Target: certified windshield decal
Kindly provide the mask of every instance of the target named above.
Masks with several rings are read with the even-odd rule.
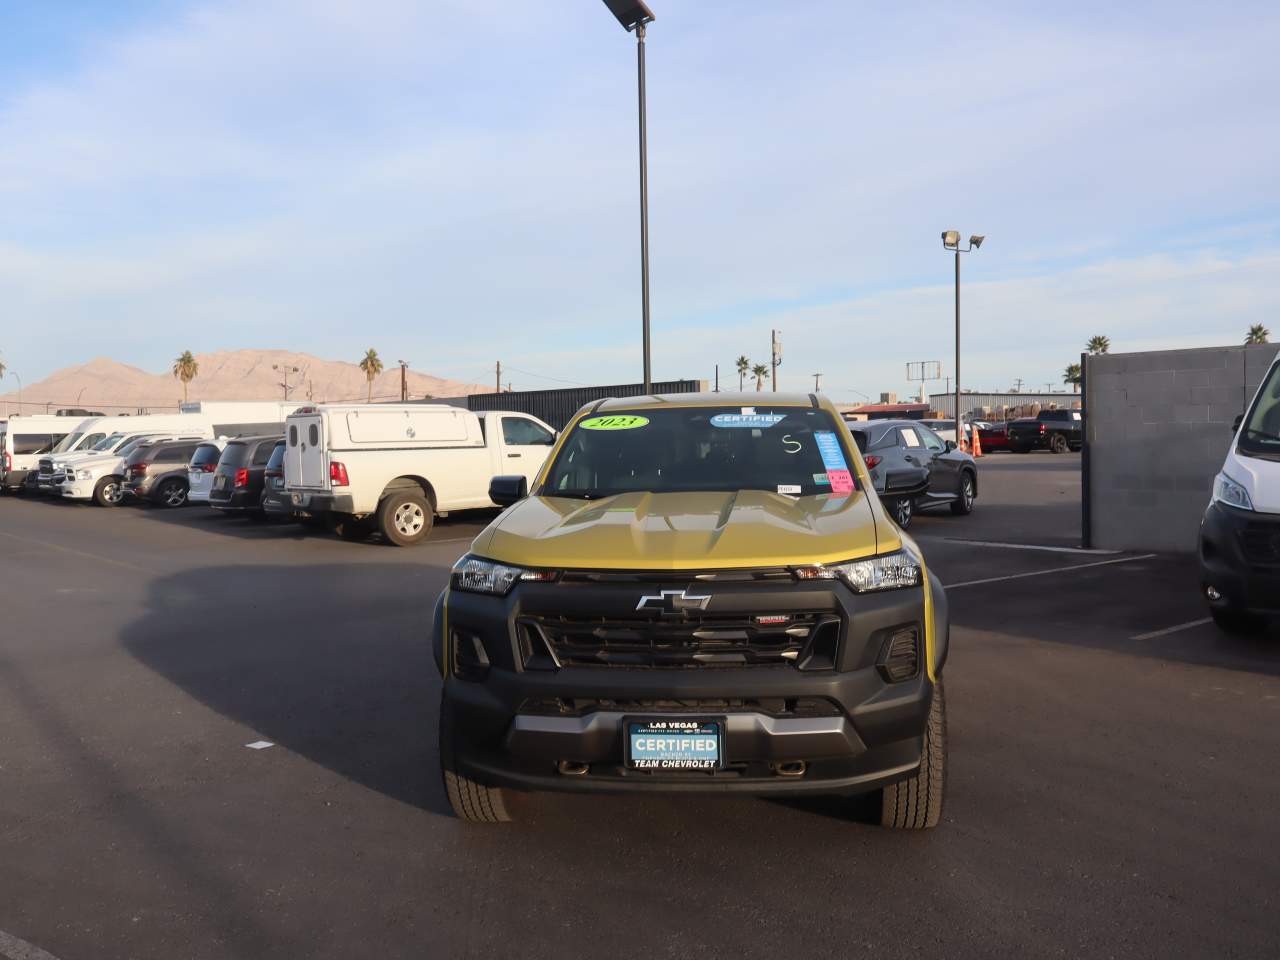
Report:
[[[625,430],[641,428],[649,424],[648,418],[642,416],[628,415],[614,415],[588,418],[581,421],[578,425],[581,429],[592,430]]]
[[[835,433],[830,431],[817,431],[814,435],[834,495],[843,495],[852,492],[854,488],[852,476]]]
[[[770,428],[785,419],[785,415],[771,414],[752,414],[719,414],[711,417],[710,422],[712,426],[720,428]]]

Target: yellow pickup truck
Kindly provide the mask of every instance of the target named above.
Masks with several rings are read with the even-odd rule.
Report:
[[[444,681],[439,723],[442,776],[453,811],[466,821],[510,820],[509,791],[644,792],[736,792],[776,796],[878,793],[880,823],[894,828],[931,828],[940,821],[945,780],[946,718],[942,674],[949,644],[946,595],[916,546],[883,509],[846,426],[828,400],[813,395],[704,393],[612,399],[591,404],[576,413],[531,485],[524,475],[493,478],[489,495],[506,509],[476,538],[435,607],[434,650]],[[850,815],[869,806],[850,802]]]

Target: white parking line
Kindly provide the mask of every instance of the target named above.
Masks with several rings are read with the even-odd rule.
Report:
[[[1122,551],[1088,548],[1026,544],[941,537],[915,537],[917,541],[959,544],[977,546],[1074,554],[1095,555],[1117,555]]]
[[[1156,638],[1207,624],[1213,621],[1211,616],[1203,618],[1131,637],[1130,640],[1138,641]]]
[[[23,940],[0,931],[0,956],[9,960],[58,960],[53,955]]]
[[[1053,574],[1063,573],[1113,564],[1123,563],[1152,558],[1157,554],[1145,554],[1076,565],[988,578],[945,585],[944,588],[949,590],[959,588]]]

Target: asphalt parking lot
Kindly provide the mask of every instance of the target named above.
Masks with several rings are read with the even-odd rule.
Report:
[[[1078,456],[988,456],[973,516],[920,515],[912,530],[950,592],[954,628],[947,676],[951,776],[943,825],[929,835],[901,835],[842,819],[835,804],[704,797],[530,797],[520,805],[521,824],[469,827],[449,817],[436,770],[437,677],[427,643],[430,609],[451,564],[489,516],[462,516],[440,523],[429,546],[407,551],[184,510],[110,509],[8,498],[0,502],[0,955],[19,956],[16,937],[62,960],[121,957],[756,956],[1274,957],[1279,953],[1280,635],[1230,640],[1205,623],[1189,558],[1071,552],[1079,526]]]

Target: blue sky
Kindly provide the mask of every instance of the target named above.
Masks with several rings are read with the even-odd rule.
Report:
[[[259,0],[25,3],[0,5],[0,353],[25,382],[101,354],[159,372],[183,349],[286,348],[355,361],[369,345],[422,371],[485,383],[500,358],[517,388],[639,379],[639,325],[634,46],[597,0],[547,0],[535,22],[514,22],[503,0]],[[728,376],[735,356],[767,357],[770,328],[783,331],[782,387],[810,387],[814,371],[837,401],[892,389],[905,394],[904,363],[935,358],[952,367],[952,265],[937,239],[945,227],[989,237],[964,263],[965,384],[984,389],[1055,382],[1092,333],[1109,334],[1115,351],[1238,342],[1255,321],[1280,334],[1280,112],[1273,65],[1280,38],[1276,4],[877,5],[658,0],[648,46],[655,378]]]

